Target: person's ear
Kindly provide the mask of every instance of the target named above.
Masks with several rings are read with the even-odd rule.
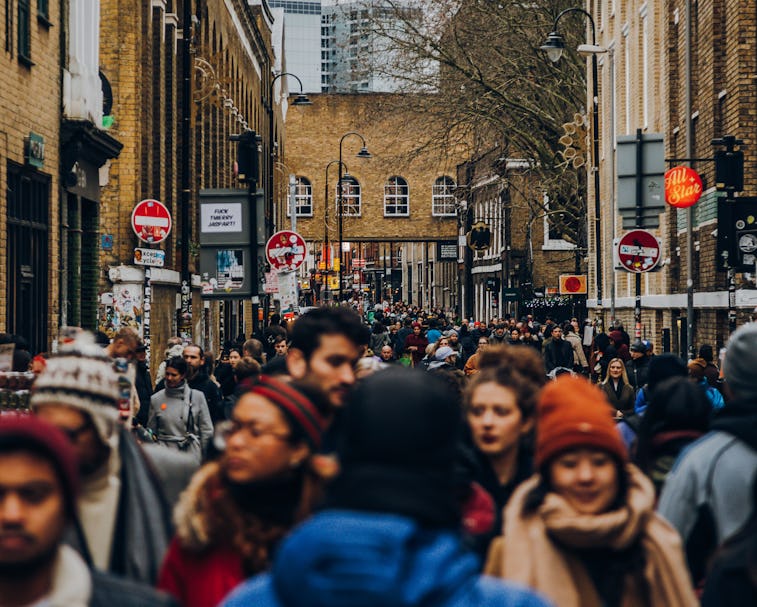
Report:
[[[291,377],[295,379],[303,379],[307,372],[307,361],[303,351],[296,348],[290,348],[287,353],[286,360],[287,369]]]

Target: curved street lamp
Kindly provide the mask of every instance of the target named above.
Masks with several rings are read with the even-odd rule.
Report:
[[[282,72],[274,77],[271,81],[269,87],[268,106],[269,120],[268,131],[269,139],[268,143],[269,161],[268,165],[267,196],[268,216],[273,218],[274,196],[274,175],[275,155],[274,115],[273,94],[274,84],[282,77],[289,76],[293,78],[299,83],[300,91],[292,102],[292,106],[301,106],[312,105],[312,103],[303,91],[303,84],[299,77],[294,74],[286,72]]]
[[[344,187],[343,182],[344,175],[342,171],[344,164],[342,160],[343,155],[342,150],[344,141],[347,137],[352,136],[359,137],[362,143],[362,147],[355,157],[365,159],[372,158],[372,154],[367,150],[365,138],[354,130],[343,135],[340,140],[339,147],[338,198],[338,229],[339,251],[339,283],[338,294],[340,302],[342,295],[343,264],[343,191]]]
[[[324,206],[324,235],[323,239],[324,245],[324,250],[328,250],[330,254],[329,219],[329,207],[330,203],[329,196],[329,170],[331,166],[338,164],[345,169],[345,174],[349,173],[347,166],[340,160],[332,160],[326,165],[325,172]],[[324,290],[323,301],[326,302],[328,298],[326,294],[329,290],[328,285],[328,256],[326,262],[326,274],[327,278],[324,282]]]
[[[578,7],[571,7],[560,12],[554,20],[553,27],[545,43],[540,47],[554,64],[559,61],[565,48],[564,37],[558,32],[558,23],[563,16],[570,13],[581,13],[589,20],[591,27],[591,44],[577,47],[579,52],[592,54],[592,133],[593,143],[591,168],[594,178],[595,248],[597,307],[598,330],[601,330],[601,317],[603,282],[601,243],[601,232],[600,215],[601,209],[599,163],[599,117],[598,94],[598,71],[597,54],[608,50],[596,45],[595,23],[591,14],[582,8]]]

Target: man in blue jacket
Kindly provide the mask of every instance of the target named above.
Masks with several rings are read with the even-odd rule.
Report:
[[[460,425],[459,407],[442,381],[416,370],[394,367],[367,377],[350,396],[338,449],[341,471],[330,490],[326,509],[299,527],[281,545],[271,572],[257,577],[237,589],[223,604],[227,607],[349,607],[464,607],[547,607],[544,601],[529,591],[480,575],[478,559],[462,545],[460,530],[461,522],[459,498],[454,472]]]

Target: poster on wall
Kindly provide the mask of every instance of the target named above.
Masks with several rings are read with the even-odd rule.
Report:
[[[135,330],[141,338],[143,334],[142,330],[144,310],[144,305],[143,284],[139,283],[118,283],[113,286],[113,315],[112,322],[116,331],[121,328],[125,327],[129,327]]]
[[[216,251],[217,273],[217,283],[227,290],[239,289],[242,285],[244,281],[244,274],[243,253],[243,249],[224,249]]]

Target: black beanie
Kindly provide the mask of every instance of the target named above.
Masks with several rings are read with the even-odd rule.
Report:
[[[444,382],[422,371],[393,366],[365,378],[352,393],[344,410],[344,421],[338,447],[340,473],[330,489],[329,507],[400,514],[414,519],[424,526],[454,528],[460,525],[460,514],[457,498],[455,468],[461,420],[460,408]]]
[[[667,379],[674,377],[687,377],[688,373],[688,369],[686,364],[683,359],[673,354],[667,353],[652,357],[648,367],[648,386],[650,391],[653,391],[658,384]]]

